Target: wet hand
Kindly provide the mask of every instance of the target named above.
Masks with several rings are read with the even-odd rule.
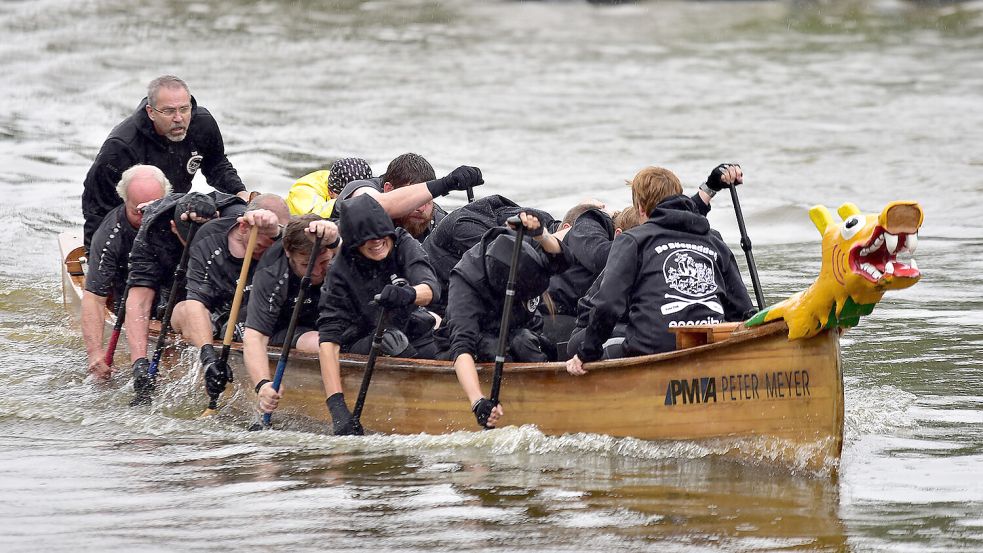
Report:
[[[501,404],[496,404],[487,398],[481,397],[472,404],[472,412],[475,414],[478,425],[488,429],[495,428],[497,423],[504,414]]]
[[[742,170],[739,164],[720,164],[712,170],[706,181],[707,187],[716,192],[726,187],[742,184],[743,180],[743,175]]]
[[[104,358],[105,354],[101,353],[98,358],[90,359],[88,365],[89,373],[94,377],[102,380],[106,380],[110,378],[112,370],[110,366],[105,363]]]
[[[272,382],[266,382],[260,389],[258,393],[259,406],[261,411],[265,413],[271,413],[277,409],[279,400],[282,398],[284,387],[282,384],[279,392],[273,389]]]
[[[307,236],[313,241],[315,237],[321,238],[321,243],[331,249],[337,248],[340,244],[340,237],[337,225],[331,221],[325,220],[320,220],[311,222],[306,230]]]
[[[575,376],[579,376],[586,375],[588,371],[584,368],[584,364],[577,355],[575,355],[566,362],[566,369],[568,373]]]
[[[534,238],[538,238],[541,240],[544,234],[544,229],[539,220],[535,215],[524,212],[520,212],[519,217],[522,224],[526,230],[526,234]]]
[[[251,226],[255,226],[259,228],[259,232],[269,237],[273,238],[278,236],[280,230],[279,225],[279,221],[276,215],[271,211],[263,209],[259,209],[247,212],[238,218],[239,223],[244,222]]]

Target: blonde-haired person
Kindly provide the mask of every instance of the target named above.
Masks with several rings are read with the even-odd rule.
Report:
[[[752,307],[734,256],[717,232],[712,229],[694,199],[684,196],[679,179],[672,171],[659,167],[646,167],[637,173],[631,183],[633,204],[645,222],[619,236],[612,245],[604,273],[596,294],[592,298],[588,321],[583,340],[576,353],[567,363],[568,372],[575,375],[585,374],[584,363],[606,358],[630,357],[673,350],[676,345],[668,327],[743,320]],[[700,192],[710,196],[721,188],[739,184],[743,176],[738,165],[720,165],[712,171]],[[614,327],[626,312],[628,321],[623,342],[606,348],[602,345],[609,338]]]

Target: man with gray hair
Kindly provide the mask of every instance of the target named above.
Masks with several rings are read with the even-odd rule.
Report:
[[[226,156],[221,132],[212,115],[203,107],[198,105],[184,81],[175,76],[165,75],[155,79],[149,84],[147,97],[143,99],[137,110],[113,129],[101,148],[85,179],[82,197],[82,211],[85,219],[84,242],[87,251],[94,232],[108,212],[123,201],[114,189],[124,170],[135,164],[149,164],[158,167],[168,178],[175,192],[189,192],[193,178],[200,167],[209,185],[222,192],[239,195],[248,201],[248,194],[236,171]]]
[[[104,358],[106,353],[103,341],[104,307],[113,307],[123,301],[128,269],[128,256],[135,237],[142,221],[144,207],[170,193],[171,185],[161,170],[151,165],[134,165],[122,173],[115,190],[124,203],[109,212],[93,235],[94,246],[91,250],[82,301],[82,330],[87,352],[89,370],[95,377],[108,378],[111,370]],[[111,297],[113,305],[107,305]]]

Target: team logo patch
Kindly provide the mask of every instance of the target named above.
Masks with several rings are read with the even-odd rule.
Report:
[[[193,150],[192,157],[187,161],[186,169],[189,175],[194,176],[200,167],[203,157]]]
[[[663,315],[676,313],[692,305],[701,304],[715,312],[723,314],[723,307],[716,299],[717,285],[714,276],[714,269],[712,261],[708,256],[691,249],[681,249],[672,252],[668,255],[664,263],[663,270],[667,286],[679,294],[666,293],[664,298],[675,301],[663,304],[661,311]]]
[[[528,312],[533,313],[536,311],[541,302],[540,296],[536,296],[526,302],[526,308]]]

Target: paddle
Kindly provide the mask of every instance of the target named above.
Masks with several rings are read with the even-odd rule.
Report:
[[[511,259],[500,326],[500,330],[494,368],[490,400],[493,407],[498,405],[506,349],[513,302],[515,294],[515,283],[519,258],[524,236],[525,228],[518,216],[512,216],[507,221],[508,225],[516,228],[516,240]]]
[[[468,186],[466,191],[468,200],[468,204],[474,201],[474,196],[473,187],[469,186]]]
[[[765,303],[752,253],[752,246],[746,230],[745,224],[736,189],[736,185],[729,185],[730,192],[741,236],[741,246],[746,255],[749,270],[758,306],[759,311],[765,309]]]
[[[366,363],[366,367],[358,396],[352,413],[353,427],[360,428],[360,418],[378,355],[385,330],[385,324],[388,311],[384,308],[382,308],[379,315],[372,342],[372,346]],[[409,282],[405,279],[392,274],[392,284],[399,286],[408,286]],[[381,295],[377,294],[373,301],[378,302]]]
[[[251,229],[236,289],[234,295],[233,302],[226,327],[220,358],[222,365],[226,367],[233,339],[234,332],[252,259],[252,255],[257,241],[259,227],[254,224]],[[219,395],[209,395],[209,405],[202,413],[201,417],[213,415],[217,412],[217,403]]]
[[[296,328],[296,324],[305,298],[307,289],[311,281],[311,275],[317,259],[321,252],[321,237],[316,237],[305,275],[301,281],[294,308],[289,322],[272,384],[273,389],[278,392],[280,388],[288,360]],[[271,424],[272,413],[263,413],[263,426],[268,429]]]
[[[111,367],[114,359],[114,356],[118,341],[125,318],[125,306],[129,290],[129,286],[127,286],[115,312],[116,320],[112,334],[108,343],[104,361],[106,365]]]
[[[170,329],[171,318],[179,290],[182,285],[187,269],[191,243],[198,228],[198,224],[191,220],[188,232],[179,262],[174,273],[167,304],[161,322],[161,326],[154,353],[148,371],[148,377],[146,381],[134,379],[135,396],[130,406],[145,404],[149,404],[154,390],[156,374],[166,341],[166,337]]]

